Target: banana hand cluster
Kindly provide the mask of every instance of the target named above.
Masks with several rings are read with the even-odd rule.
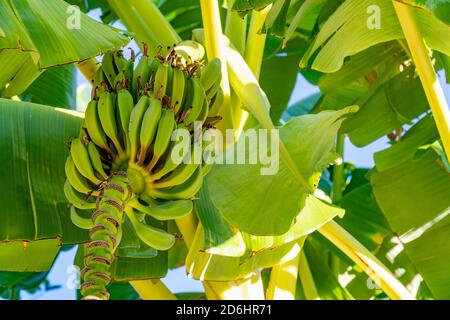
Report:
[[[217,120],[217,114],[223,103],[223,94],[220,88],[221,68],[219,60],[212,60],[204,67],[203,62],[204,50],[202,46],[192,41],[184,41],[178,45],[167,49],[167,54],[158,53],[150,58],[145,44],[142,56],[135,66],[135,56],[132,51],[130,60],[125,59],[122,51],[112,51],[105,54],[93,82],[92,100],[88,104],[80,136],[72,140],[65,168],[67,178],[64,188],[65,194],[71,206],[71,218],[74,224],[90,231],[91,242],[86,245],[85,267],[82,273],[84,281],[80,289],[85,298],[108,299],[106,287],[110,281],[109,268],[113,261],[115,252],[121,240],[123,222],[127,219],[141,240],[147,245],[158,250],[167,250],[175,243],[174,235],[151,225],[145,216],[162,221],[179,218],[191,213],[193,206],[192,200],[201,187],[204,175],[203,165],[194,161],[176,161],[171,155],[180,142],[173,138],[176,129],[186,129],[189,137],[188,146],[196,143],[192,134],[194,122],[201,122],[205,128]],[[80,210],[92,210],[89,216],[84,215]],[[183,159],[194,159],[192,152]]]

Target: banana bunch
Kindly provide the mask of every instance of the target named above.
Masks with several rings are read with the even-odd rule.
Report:
[[[192,148],[199,145],[193,135],[195,125],[201,124],[201,128],[210,128],[212,124],[218,121],[217,113],[223,103],[223,94],[220,88],[221,76],[220,60],[212,60],[204,67],[203,62],[204,50],[202,46],[192,41],[185,41],[172,48],[168,48],[165,56],[158,52],[154,57],[150,57],[145,43],[142,56],[136,64],[134,51],[128,61],[121,50],[106,53],[93,81],[92,99],[87,107],[83,124],[79,137],[71,141],[70,152],[65,167],[67,179],[63,189],[70,204],[71,218],[74,224],[89,231],[91,242],[86,245],[85,267],[82,272],[84,282],[81,287],[82,296],[94,299],[108,299],[106,287],[110,280],[109,268],[113,261],[115,252],[121,240],[121,227],[126,219],[130,222],[139,238],[147,245],[158,250],[168,250],[175,242],[174,235],[151,225],[146,216],[162,221],[180,218],[191,213],[193,206],[192,200],[201,187],[206,170],[200,160],[196,162]],[[191,148],[184,154],[174,157],[182,144]],[[87,216],[81,210],[90,210]]]

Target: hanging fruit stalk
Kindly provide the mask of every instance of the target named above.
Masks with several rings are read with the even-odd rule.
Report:
[[[193,208],[192,200],[201,187],[204,175],[201,163],[173,161],[171,152],[176,144],[171,138],[175,129],[185,128],[191,140],[189,146],[195,143],[192,133],[194,122],[200,121],[202,130],[210,127],[209,112],[210,105],[220,94],[220,61],[212,61],[210,66],[203,67],[204,48],[193,41],[185,41],[169,49],[167,54],[149,57],[146,50],[134,71],[134,52],[129,60],[125,59],[122,51],[112,51],[105,54],[101,66],[96,72],[93,83],[92,101],[88,105],[80,136],[71,142],[70,155],[66,163],[67,178],[64,190],[71,207],[71,217],[74,224],[89,231],[91,240],[86,246],[85,267],[82,272],[83,282],[80,293],[87,299],[109,299],[106,287],[111,280],[110,268],[114,261],[115,252],[121,241],[122,224],[127,216],[138,237],[148,246],[158,250],[169,250],[175,242],[175,236],[147,221],[146,216],[162,221],[183,218],[190,214]],[[90,219],[77,210],[91,210]]]

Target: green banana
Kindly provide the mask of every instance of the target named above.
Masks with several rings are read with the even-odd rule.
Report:
[[[123,154],[123,149],[120,143],[118,136],[117,128],[116,115],[113,98],[112,94],[108,91],[102,90],[100,92],[98,104],[98,111],[101,124],[106,135],[110,138],[119,154]]]
[[[153,188],[158,188],[158,189],[171,187],[183,184],[185,182],[192,176],[200,165],[199,163],[195,163],[194,152],[191,152],[190,159],[188,163],[184,163],[179,166],[169,175],[165,178],[161,180],[157,181],[153,183]]]
[[[213,58],[201,71],[201,75],[200,80],[203,87],[206,92],[207,92],[216,84],[221,82],[221,63],[220,59],[217,58]]]
[[[224,97],[223,90],[220,88],[219,88],[216,94],[211,101],[209,107],[209,111],[208,115],[209,117],[218,115],[221,109],[224,102]]]
[[[110,87],[114,87],[114,83],[115,79],[117,76],[118,71],[115,66],[114,59],[114,52],[112,51],[108,51],[108,52],[104,54],[102,61],[102,67],[101,67],[109,83]]]
[[[155,138],[160,120],[162,112],[162,106],[161,101],[153,97],[150,97],[150,104],[144,115],[140,132],[140,164],[144,163],[145,158],[147,154],[148,149]]]
[[[170,74],[172,67],[168,64],[164,63],[160,63],[156,72],[154,80],[154,94],[157,98],[161,99],[167,94],[165,93],[169,93],[169,89],[168,86],[170,82],[169,83]]]
[[[137,152],[140,146],[140,134],[142,122],[145,113],[147,109],[150,102],[149,97],[143,95],[133,109],[131,113],[129,127],[130,151],[130,159],[133,163],[136,160]]]
[[[188,115],[184,122],[187,126],[188,125],[192,123],[197,120],[202,110],[204,102],[206,98],[205,91],[199,79],[195,78],[191,78],[192,89],[192,98],[189,105],[188,106],[192,108],[188,110]]]
[[[133,75],[132,88],[136,91],[144,89],[145,84],[150,80],[150,72],[151,72],[149,60],[148,55],[148,45],[144,43],[143,46],[144,46],[143,53],[142,57],[140,59]]]
[[[86,195],[80,193],[73,189],[68,179],[66,179],[66,181],[64,185],[64,193],[68,202],[78,209],[87,210],[93,209],[97,206],[95,202],[88,202],[86,199]]]
[[[74,139],[71,143],[70,152],[71,150],[71,156],[76,167],[81,174],[88,179],[93,183],[97,185],[101,184],[102,181],[98,179],[95,175],[94,170],[92,166],[88,151],[86,147],[83,142],[79,139]]]
[[[96,96],[98,90],[102,85],[102,83],[107,83],[108,81],[108,79],[106,78],[102,67],[101,67],[96,71],[93,84],[92,97],[93,99],[97,97]]]
[[[176,68],[173,71],[172,89],[171,100],[171,106],[174,110],[175,114],[178,114],[178,112],[182,107],[184,102],[186,89],[186,84],[187,78],[183,70]]]
[[[67,159],[66,158],[65,169],[66,176],[70,183],[73,188],[77,191],[84,194],[88,194],[92,192],[93,192],[94,188],[92,187],[84,176],[80,174],[75,165],[71,156],[69,155]]]
[[[126,146],[127,152],[130,144],[129,137],[129,132],[128,132],[131,114],[134,107],[134,100],[132,95],[129,90],[123,89],[119,89],[117,96],[117,104],[118,108],[121,127],[124,137],[125,142],[126,140]]]
[[[145,194],[150,197],[162,199],[167,200],[176,200],[189,199],[193,198],[200,189],[202,185],[203,180],[203,176],[201,166],[196,171],[187,181],[180,185],[168,188],[160,189],[154,189],[150,186],[145,189]]]
[[[205,97],[201,111],[196,120],[202,122],[204,124],[209,114],[209,103]]]
[[[175,237],[165,231],[148,225],[139,221],[134,211],[132,210],[126,210],[126,213],[130,220],[137,234],[142,241],[146,244],[158,250],[167,250],[171,248],[175,242]]]
[[[93,142],[92,141],[88,143],[88,147],[87,147],[92,166],[95,171],[99,173],[102,178],[106,180],[108,176],[104,170],[100,154],[97,148]]]
[[[86,229],[87,230],[91,229],[94,225],[91,218],[87,218],[83,217],[79,214],[74,206],[71,206],[70,209],[70,217],[73,224],[82,229]]]
[[[91,140],[98,146],[103,149],[108,151],[110,150],[108,145],[106,136],[102,128],[98,114],[98,106],[97,101],[91,100],[88,105],[85,112],[85,123],[87,131]]]
[[[161,157],[165,152],[170,144],[171,136],[175,126],[175,118],[174,111],[170,109],[164,109],[162,112],[160,122],[159,120],[158,128],[156,136],[153,147],[153,154],[152,159],[150,163],[147,168],[149,172],[156,164]]]
[[[113,53],[113,58],[114,64],[117,70],[119,71],[123,69],[127,63],[128,61],[124,58],[123,51],[121,50],[119,50]]]
[[[213,98],[217,93],[221,86],[221,77],[206,93],[206,94],[208,101],[212,100]]]
[[[135,198],[129,203],[131,207],[135,209],[140,212],[144,213],[151,216],[156,219],[162,221],[176,219],[183,217],[191,213],[193,208],[193,204],[191,200],[180,200],[168,201],[158,205],[154,206],[148,206],[144,205]]]

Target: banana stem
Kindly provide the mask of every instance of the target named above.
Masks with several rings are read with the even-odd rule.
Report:
[[[244,59],[257,80],[259,80],[266,40],[266,33],[260,33],[266,18],[272,6],[270,5],[260,11],[253,11],[250,23],[246,48],[245,51]],[[249,116],[248,112],[243,109],[240,100],[238,99],[233,99],[234,105],[233,103],[234,117],[236,122],[239,122],[239,128],[237,132],[238,138],[242,133]]]
[[[272,4],[260,11],[253,11],[251,17],[248,35],[247,44],[244,57],[250,69],[254,74],[256,79],[259,79],[265,46],[266,38],[266,34],[260,32],[265,22],[267,15],[272,7]]]
[[[233,121],[233,117],[231,111],[231,105],[230,88],[225,53],[225,47],[222,40],[223,36],[221,24],[221,20],[218,1],[216,0],[200,0],[200,3],[205,36],[205,43],[208,59],[218,58],[221,62],[222,74],[221,87],[224,94],[224,102],[220,114],[223,119],[219,125],[220,129],[234,128]]]
[[[175,220],[176,224],[177,224],[178,228],[182,235],[187,247],[190,248],[194,240],[196,231],[198,224],[198,220],[194,213],[192,213],[186,216]]]
[[[432,112],[448,159],[450,159],[450,112],[442,87],[441,87],[434,69],[429,55],[429,51],[424,41],[423,36],[417,23],[414,16],[413,9],[409,6],[397,1],[393,1],[394,6],[408,44],[412,58],[420,78],[430,106]]]
[[[415,300],[413,296],[383,264],[367,249],[361,244],[350,234],[335,222],[332,221],[317,230],[359,266],[368,276],[372,278],[389,297],[394,300]]]
[[[165,46],[165,47],[174,45],[181,41],[180,37],[171,25],[160,11],[156,4],[151,0],[131,0],[131,3],[136,9],[138,11],[148,27],[151,31],[154,38],[157,39],[159,45]]]
[[[295,300],[295,296],[297,281],[299,260],[300,252],[300,248],[298,244],[295,244],[292,249],[281,262],[273,267],[271,271],[269,284],[267,289],[266,298],[269,300]]]
[[[236,48],[241,54],[244,54],[246,47],[246,35],[247,21],[247,17],[241,18],[238,13],[232,10],[235,0],[228,0],[227,6],[227,14],[225,28],[225,34],[230,40]]]
[[[301,254],[300,252],[299,275],[300,281],[302,285],[303,291],[307,300],[320,300],[320,296],[317,290],[314,279],[311,272],[304,250],[302,250]]]
[[[153,32],[144,20],[143,15],[137,12],[136,8],[129,4],[127,4],[122,0],[108,0],[108,3],[118,16],[127,29],[133,32],[138,41],[139,46],[143,42],[147,43],[153,52],[157,52],[156,51],[160,43]]]
[[[95,78],[95,75],[97,71],[100,66],[100,64],[95,58],[91,58],[84,61],[80,62],[76,64],[78,68],[85,78],[92,84]]]
[[[143,300],[177,300],[177,297],[159,280],[136,280],[134,281],[130,281],[130,283],[133,287],[136,290]]]

